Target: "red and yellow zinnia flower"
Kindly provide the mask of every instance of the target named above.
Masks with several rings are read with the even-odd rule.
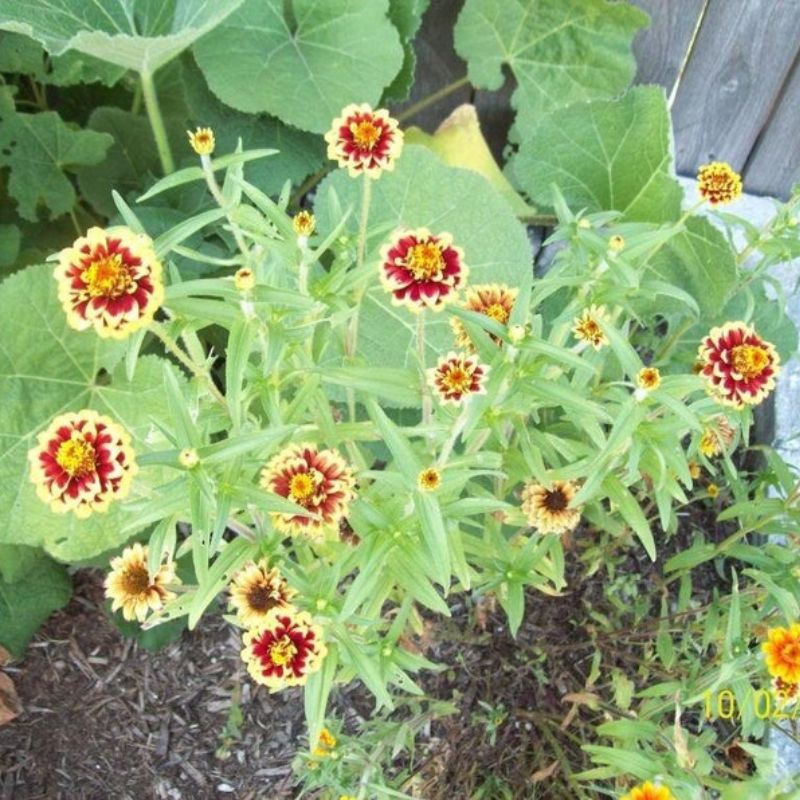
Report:
[[[269,568],[266,560],[262,559],[257,563],[249,563],[235,575],[229,587],[230,596],[229,601],[230,605],[235,611],[240,622],[247,628],[255,627],[267,622],[270,616],[283,611],[291,606],[291,600],[297,593],[280,574],[277,568]]]
[[[608,343],[608,339],[601,327],[601,322],[607,319],[607,313],[604,306],[591,305],[583,311],[579,317],[575,318],[572,330],[575,337],[579,340],[588,343],[596,350],[598,350]]]
[[[485,315],[502,325],[506,326],[519,290],[502,284],[473,285],[466,290],[464,302],[460,305],[465,309]],[[461,320],[456,317],[452,317],[450,323],[454,333],[457,347],[470,351],[474,351],[474,346]],[[493,334],[490,335],[495,344],[501,344],[501,340]]]
[[[756,405],[766,398],[775,385],[775,379],[779,373],[780,358],[773,345],[760,338],[753,328],[738,320],[712,329],[699,346],[698,359],[702,364],[701,374],[706,378],[709,392],[717,402],[740,409],[745,405]]]
[[[771,682],[772,693],[778,707],[783,708],[794,705],[800,696],[800,683],[785,682],[781,677],[774,677]]]
[[[373,110],[368,104],[351,104],[343,109],[340,116],[332,121],[332,129],[325,134],[328,158],[337,161],[339,166],[347,169],[350,176],[355,177],[365,174],[371,178],[378,178],[384,170],[390,171],[394,169],[395,160],[399,157],[403,144],[403,134],[396,120],[384,109]]]
[[[572,481],[556,480],[546,485],[531,481],[524,486],[522,493],[522,510],[526,514],[529,524],[540,532],[547,534],[559,534],[572,531],[578,526],[581,516],[580,508],[569,507],[578,490],[577,484]]]
[[[182,583],[175,573],[174,564],[170,562],[161,564],[154,575],[150,576],[148,569],[148,548],[139,543],[123,549],[122,555],[111,559],[111,570],[104,582],[105,594],[112,602],[112,611],[122,610],[124,619],[143,622],[151,610],[155,611],[160,610],[167,601],[173,598],[177,595],[166,587]]]
[[[355,480],[351,469],[336,451],[330,450],[318,450],[315,445],[305,443],[290,446],[273,458],[264,468],[261,475],[261,486],[267,490],[290,500],[311,512],[314,517],[288,513],[272,513],[271,518],[276,530],[293,535],[304,535],[314,540],[323,540],[327,532],[338,532],[339,521],[346,516],[350,502],[355,496]]]
[[[621,800],[675,800],[674,796],[666,786],[653,784],[652,782],[648,781],[635,787],[621,798]]]
[[[742,181],[740,176],[727,162],[713,162],[700,167],[697,177],[698,187],[698,193],[713,206],[733,202],[742,195]]]
[[[479,363],[477,356],[450,352],[439,360],[437,366],[427,370],[428,383],[437,393],[441,402],[445,404],[449,403],[457,406],[464,403],[466,399],[473,395],[486,393],[486,381],[490,367],[484,364]]]
[[[93,512],[106,512],[111,501],[126,498],[137,468],[129,436],[122,427],[107,417],[89,409],[61,415],[55,418],[48,428],[37,436],[37,445],[29,451],[30,478],[36,487],[38,497],[57,513],[74,512],[79,519],[87,517]]]
[[[405,305],[411,310],[416,312],[426,307],[438,311],[455,298],[455,294],[467,278],[468,268],[463,260],[463,251],[453,244],[452,236],[448,233],[431,234],[427,229],[421,228],[398,233],[381,251],[381,279],[385,289],[392,293],[392,302],[396,305]]]
[[[800,623],[795,623],[787,628],[779,627],[770,629],[768,633],[768,640],[762,644],[762,649],[765,655],[766,666],[771,675],[781,679],[787,683],[800,683]]]
[[[273,615],[265,624],[246,632],[243,637],[244,647],[241,654],[250,674],[255,681],[268,687],[273,692],[291,686],[305,685],[309,675],[318,670],[327,650],[322,638],[322,629],[313,622],[308,613],[288,610],[284,613]]]
[[[82,331],[93,327],[99,336],[106,338],[124,338],[149,323],[163,301],[162,264],[156,259],[151,239],[143,234],[136,234],[124,227],[106,230],[93,226],[70,247],[61,251],[54,275],[58,283],[58,296],[71,327]]]

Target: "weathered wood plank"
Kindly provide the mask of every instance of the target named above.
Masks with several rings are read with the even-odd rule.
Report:
[[[800,182],[800,138],[797,133],[800,129],[800,59],[798,59],[776,106],[745,167],[744,182],[746,191],[759,194],[769,194],[785,199],[789,197],[793,184]]]
[[[800,0],[711,0],[678,91],[673,110],[677,167],[680,172],[692,174],[700,164],[716,158],[728,161],[737,169],[741,169],[770,114],[771,108],[790,69],[800,44]]]
[[[649,14],[651,21],[649,28],[639,32],[634,41],[634,51],[637,63],[636,83],[653,83],[665,86],[668,96],[677,78],[698,20],[707,0],[681,0],[677,3],[666,0],[631,0],[632,4],[637,6]]]

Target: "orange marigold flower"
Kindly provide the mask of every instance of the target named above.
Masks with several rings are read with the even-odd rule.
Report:
[[[308,237],[312,235],[316,226],[316,221],[314,215],[310,212],[306,210],[301,210],[292,218],[292,224],[294,232],[300,237]]]
[[[322,629],[314,623],[308,613],[287,609],[285,613],[273,615],[266,623],[245,633],[243,637],[244,647],[240,654],[250,674],[255,681],[268,687],[273,692],[291,686],[305,685],[309,675],[318,670],[327,650],[322,638]]]
[[[240,622],[248,629],[266,623],[270,616],[280,612],[291,606],[291,600],[297,593],[280,574],[277,568],[269,568],[267,561],[263,558],[257,563],[252,562],[246,565],[234,576],[229,587],[229,604],[235,611]]]
[[[203,128],[199,127],[194,132],[186,130],[191,147],[197,155],[211,155],[215,148],[215,137],[212,129],[207,127]]]
[[[800,683],[800,623],[794,623],[789,628],[779,627],[773,628],[768,631],[768,640],[762,644],[762,649],[765,655],[767,669],[772,676],[780,678],[787,683]]]
[[[486,284],[472,286],[466,290],[465,301],[461,304],[462,308],[482,314],[505,326],[508,322],[515,301],[519,291],[504,284]],[[457,348],[474,351],[474,346],[461,320],[456,317],[451,317],[450,323],[454,334]],[[503,343],[495,334],[490,334],[493,341],[499,345]]]
[[[261,486],[271,492],[291,500],[314,514],[316,518],[300,514],[276,513],[271,514],[273,524],[277,530],[292,535],[304,535],[313,540],[321,541],[327,532],[338,532],[339,523],[347,514],[350,502],[355,496],[355,480],[351,469],[335,450],[318,450],[314,444],[303,443],[290,446],[271,459],[261,472]]]
[[[399,232],[381,251],[381,280],[386,290],[392,293],[392,302],[396,305],[405,305],[411,310],[416,312],[426,307],[438,311],[448,302],[454,299],[456,292],[466,280],[469,269],[463,261],[463,251],[453,244],[452,236],[448,233],[431,234],[426,228]]]
[[[728,449],[732,443],[735,437],[735,430],[726,417],[722,415],[716,415],[712,421],[712,427],[706,428],[703,432],[699,441],[698,448],[703,455],[709,458],[719,455]]]
[[[70,247],[60,251],[54,276],[58,282],[58,296],[71,327],[81,331],[94,327],[98,335],[105,338],[124,338],[150,322],[163,301],[162,264],[156,259],[151,239],[143,234],[136,234],[124,227],[105,230],[93,226]]]
[[[651,391],[657,389],[661,382],[661,378],[659,370],[653,367],[645,367],[638,372],[636,379],[637,386],[641,389],[647,391]]]
[[[775,385],[775,379],[779,373],[780,358],[773,345],[760,338],[752,327],[740,321],[727,323],[721,327],[713,328],[700,345],[698,351],[698,358],[702,365],[701,374],[705,377],[710,395],[719,403],[741,409],[745,404],[756,405],[766,398]]]
[[[575,337],[580,340],[589,343],[596,351],[608,343],[608,340],[599,323],[607,319],[607,313],[604,306],[591,305],[589,308],[585,309],[579,317],[575,318],[572,330]]]
[[[234,276],[234,285],[237,290],[241,292],[249,292],[255,287],[256,283],[255,275],[252,269],[244,267],[238,269]]]
[[[800,683],[796,682],[788,682],[779,677],[774,677],[771,682],[772,693],[779,708],[784,708],[795,704],[800,696]]]
[[[525,485],[522,492],[522,510],[526,514],[529,524],[542,533],[560,534],[574,530],[580,522],[581,513],[580,508],[569,507],[579,487],[572,481],[555,480],[546,486],[532,481]]]
[[[726,204],[736,200],[742,195],[742,180],[739,174],[726,162],[713,162],[700,167],[697,177],[699,194],[712,205]]]
[[[394,169],[395,160],[399,157],[403,144],[403,134],[399,127],[397,120],[393,119],[385,109],[374,110],[367,104],[351,104],[343,109],[340,116],[332,121],[332,129],[325,134],[328,158],[337,161],[339,166],[347,169],[350,176],[357,177],[363,173],[372,178],[378,178],[384,170],[390,171]]]
[[[438,489],[441,484],[441,474],[438,469],[431,467],[420,472],[418,476],[417,483],[420,490],[429,492]]]
[[[662,785],[656,785],[649,781],[647,781],[635,787],[621,798],[621,800],[675,800],[674,796],[668,788]]]
[[[478,362],[477,356],[449,352],[446,356],[442,357],[436,366],[427,370],[428,383],[437,392],[442,403],[450,403],[457,406],[463,404],[467,398],[473,395],[486,393],[486,379],[491,367]]]
[[[322,728],[319,734],[318,744],[313,751],[313,755],[318,758],[324,758],[329,756],[337,744],[337,738],[326,728]]]
[[[73,512],[79,518],[86,518],[93,512],[106,512],[112,500],[126,498],[137,467],[129,436],[123,428],[109,418],[89,409],[61,415],[55,418],[47,429],[37,435],[37,445],[28,452],[30,467],[30,478],[36,487],[38,497],[57,513]]]
[[[110,561],[111,570],[104,582],[105,596],[112,600],[112,612],[121,609],[125,620],[143,622],[151,610],[159,610],[169,600],[177,595],[166,587],[182,583],[175,573],[174,563],[162,563],[155,574],[151,576],[148,569],[148,548],[139,543],[135,544],[124,549],[121,555],[114,558]]]

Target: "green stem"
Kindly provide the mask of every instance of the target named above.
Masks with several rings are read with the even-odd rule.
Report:
[[[456,420],[452,429],[450,435],[443,445],[437,462],[437,466],[442,467],[446,465],[454,446],[465,426],[467,421],[468,411],[468,405],[466,403],[459,416]]]
[[[210,156],[208,155],[200,155],[201,163],[207,186],[215,201],[224,212],[238,247],[245,259],[245,265],[249,264],[250,258],[250,252],[240,228],[234,220],[223,195],[215,176]]]
[[[429,387],[427,383],[426,368],[425,341],[425,312],[422,308],[418,313],[416,337],[417,350],[421,376],[422,408],[422,422],[424,426],[429,426],[432,418],[432,400]]]
[[[172,173],[175,168],[160,108],[152,74],[142,72],[140,78],[142,93],[146,109],[157,148],[162,169],[165,175]]]
[[[414,116],[426,108],[460,89],[465,86],[469,85],[469,78],[465,75],[415,103],[410,106],[397,116],[398,121],[402,122]]]
[[[372,179],[365,173],[363,177],[361,212],[359,227],[357,257],[357,269],[360,269],[364,263],[367,233],[372,187]]]

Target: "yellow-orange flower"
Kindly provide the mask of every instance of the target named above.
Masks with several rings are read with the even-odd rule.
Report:
[[[317,745],[313,751],[313,755],[318,758],[324,758],[329,756],[336,746],[337,742],[336,737],[326,728],[324,728],[320,731]]]
[[[598,350],[608,343],[608,339],[602,329],[600,322],[607,320],[607,313],[604,306],[592,305],[584,310],[581,315],[574,320],[572,330],[575,337],[581,341],[587,342],[596,350]]]
[[[242,268],[238,269],[234,276],[234,285],[237,290],[241,292],[249,292],[255,287],[256,283],[255,275],[252,269],[243,266]]]
[[[632,789],[620,799],[623,800],[675,800],[674,796],[668,788],[662,785],[657,785],[647,781]]]
[[[374,110],[367,104],[351,104],[343,109],[340,116],[333,120],[331,130],[325,134],[328,158],[336,161],[341,168],[346,168],[351,177],[357,177],[364,173],[371,178],[378,178],[384,170],[389,171],[394,169],[395,162],[401,152],[403,144],[403,133],[400,129],[397,120],[393,119],[385,109]]]
[[[762,644],[762,649],[765,655],[766,666],[772,676],[780,678],[787,683],[800,683],[800,623],[794,623],[787,628],[781,627],[772,628],[768,632],[768,640]]]
[[[280,574],[277,568],[269,568],[267,561],[263,559],[256,563],[252,562],[246,565],[234,576],[229,587],[230,596],[229,601],[230,605],[235,611],[240,622],[247,628],[255,627],[266,623],[271,616],[284,610],[291,605],[291,600],[297,593]]]
[[[312,235],[316,226],[316,221],[314,215],[310,212],[306,210],[301,210],[292,218],[292,224],[294,232],[300,237],[308,237]]]
[[[321,628],[313,622],[309,614],[289,608],[283,613],[272,615],[266,623],[245,633],[243,639],[242,659],[246,664],[250,675],[255,681],[268,687],[272,693],[289,686],[299,686],[305,684],[310,674],[318,670],[327,652]]]
[[[579,524],[581,516],[580,507],[574,508],[569,506],[578,489],[577,484],[572,481],[557,480],[545,485],[530,481],[524,487],[522,493],[522,510],[526,514],[529,524],[540,532],[547,534],[560,534],[574,530]]]
[[[698,360],[702,365],[701,374],[705,377],[709,393],[720,404],[741,408],[745,405],[756,405],[765,399],[775,386],[775,379],[780,373],[780,358],[773,345],[759,337],[755,330],[743,322],[737,321],[713,328],[703,340],[698,349]]]
[[[215,137],[212,129],[205,127],[198,127],[194,132],[190,131],[186,131],[191,146],[195,153],[199,155],[208,155],[212,154],[215,148]]]
[[[486,382],[490,367],[479,362],[477,356],[450,352],[439,360],[437,366],[427,370],[428,384],[435,390],[443,404],[462,405],[471,395],[486,394]]]
[[[719,496],[720,490],[718,486],[714,483],[709,483],[707,487],[707,491],[708,495],[711,499],[715,499]]]
[[[774,677],[771,682],[772,693],[779,707],[784,708],[796,704],[800,695],[800,683],[794,682],[788,682],[779,677]]]
[[[36,487],[38,497],[57,513],[73,512],[78,518],[84,518],[95,512],[106,512],[112,500],[122,499],[127,496],[137,467],[129,436],[123,428],[109,418],[91,410],[86,409],[57,416],[47,429],[37,435],[37,445],[28,452],[30,479]]]
[[[441,484],[441,474],[438,469],[431,467],[425,469],[419,473],[417,483],[420,490],[429,492],[437,490]]]
[[[703,455],[709,458],[719,455],[728,449],[732,443],[735,437],[735,430],[726,417],[722,415],[718,415],[713,418],[711,427],[706,428],[703,432],[699,441],[698,448]]]
[[[472,286],[466,289],[465,300],[460,306],[467,310],[482,314],[505,326],[508,322],[515,301],[519,290],[503,284],[485,284]],[[455,336],[456,346],[470,352],[474,352],[474,346],[461,320],[453,315],[450,320],[451,327]],[[493,334],[489,334],[496,344],[501,344],[501,340]]]
[[[699,194],[712,205],[726,204],[736,200],[742,195],[742,181],[740,176],[727,162],[713,162],[700,167],[697,177]]]
[[[694,481],[700,478],[701,472],[700,466],[697,462],[692,460],[688,462],[688,469],[690,476]]]
[[[70,247],[60,251],[54,275],[58,283],[58,296],[71,327],[82,331],[93,327],[99,336],[106,338],[124,338],[149,323],[163,301],[162,264],[156,259],[151,239],[143,234],[136,234],[124,227],[106,230],[93,226]]]
[[[121,555],[114,558],[110,561],[111,570],[107,576],[104,585],[106,597],[112,600],[112,612],[121,609],[125,620],[143,622],[151,610],[155,611],[160,610],[167,601],[175,597],[175,593],[166,588],[182,583],[177,576],[172,562],[161,564],[155,574],[151,576],[148,570],[148,548],[139,543],[124,549]]]
[[[277,530],[292,535],[304,535],[313,540],[322,541],[327,533],[338,532],[339,522],[346,516],[350,502],[355,496],[355,480],[351,469],[336,451],[330,450],[318,450],[314,444],[303,443],[289,446],[270,460],[261,472],[261,486],[267,490],[290,500],[306,509],[316,517],[287,513],[271,513],[272,522]]]
[[[641,389],[647,391],[651,391],[657,389],[661,382],[661,378],[659,370],[653,367],[645,367],[638,372],[636,379],[637,386]]]

